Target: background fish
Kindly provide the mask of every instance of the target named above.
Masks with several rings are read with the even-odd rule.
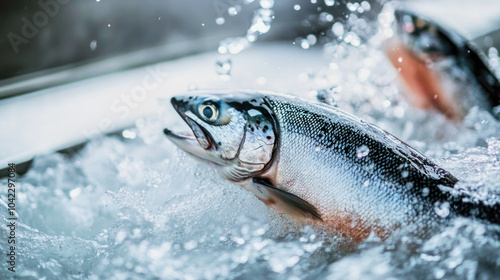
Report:
[[[267,93],[254,93],[246,92],[215,94],[203,92],[190,92],[191,96],[179,96],[171,99],[172,105],[192,130],[193,137],[185,133],[174,133],[168,129],[163,130],[168,138],[180,148],[195,157],[214,166],[223,177],[244,187],[277,212],[287,214],[295,220],[321,226],[359,242],[373,233],[384,240],[395,230],[411,224],[416,225],[421,229],[427,229],[457,214],[477,217],[500,223],[500,206],[477,204],[453,188],[457,179],[409,146],[390,134],[355,117],[330,106],[306,102],[301,99]]]
[[[394,36],[387,40],[384,49],[391,62],[398,71],[410,94],[410,98],[420,106],[425,108],[432,107],[438,110],[451,119],[461,120],[472,106],[477,106],[491,112],[495,115],[494,108],[500,105],[500,82],[488,65],[487,60],[482,52],[471,42],[450,28],[445,28],[434,21],[422,15],[406,9],[402,8],[394,12],[395,19],[393,26]]]

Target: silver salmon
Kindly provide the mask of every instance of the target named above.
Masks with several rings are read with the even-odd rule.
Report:
[[[163,130],[169,140],[192,156],[215,167],[222,177],[247,189],[267,205],[280,213],[286,213],[294,220],[320,226],[359,242],[374,234],[384,240],[396,230],[411,224],[416,225],[420,228],[430,228],[441,221],[458,214],[486,219],[498,223],[500,219],[500,205],[489,206],[473,203],[453,188],[458,179],[417,151],[392,135],[343,111],[327,105],[308,102],[298,98],[271,93],[255,92],[211,93],[195,91],[186,96],[178,96],[171,99],[172,105],[193,132],[175,132],[168,129]]]
[[[391,62],[399,71],[399,75],[408,89],[410,99],[422,108],[435,108],[450,119],[461,121],[471,107],[477,106],[492,113],[498,117],[500,101],[500,82],[488,65],[487,60],[483,53],[471,42],[458,33],[449,28],[445,28],[430,19],[406,9],[397,9],[394,14],[395,18],[393,26],[394,36],[386,41],[384,49]]]

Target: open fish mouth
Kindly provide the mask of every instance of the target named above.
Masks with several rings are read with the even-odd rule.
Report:
[[[188,111],[189,104],[181,98],[177,98],[173,97],[171,100],[171,104],[182,119],[188,126],[190,130],[184,130],[174,131],[166,127],[163,131],[167,138],[179,148],[194,157],[213,164],[218,165],[222,164],[220,160],[211,152],[217,149],[215,142],[210,133],[193,119],[186,115],[186,111]]]
[[[186,110],[187,103],[181,99],[180,100],[174,97],[170,100],[172,105],[176,111],[181,117],[189,127],[192,131],[184,131],[175,133],[171,130],[165,127],[164,131],[165,135],[170,138],[176,140],[174,143],[176,144],[180,141],[184,141],[189,143],[197,141],[199,145],[204,149],[207,150],[215,148],[215,141],[207,130],[201,126],[193,119],[186,115]]]

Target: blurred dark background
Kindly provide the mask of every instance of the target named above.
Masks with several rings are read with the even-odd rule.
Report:
[[[24,83],[19,86],[12,86],[35,77],[61,71],[94,62],[128,53],[142,51],[141,55],[126,63],[115,63],[115,67],[94,69],[92,73],[78,75],[74,73],[65,75],[64,80],[69,81],[111,71],[178,57],[209,50],[216,50],[220,40],[229,37],[245,35],[255,11],[260,8],[259,1],[239,0],[211,0],[207,1],[191,0],[146,0],[142,1],[128,0],[44,0],[34,1],[21,0],[0,2],[0,98],[49,85],[44,83],[36,85]],[[346,12],[345,1],[338,1],[332,6],[326,6],[324,0],[308,1],[275,1],[274,8],[275,19],[269,32],[260,37],[258,41],[273,40],[292,40],[301,34],[314,33],[319,34],[330,27],[317,21],[320,12],[327,12],[333,15],[336,20],[342,20]],[[230,16],[227,10],[232,7],[237,11],[238,15]],[[216,24],[216,18],[224,18],[224,24]],[[295,5],[300,5],[300,10],[296,9]]]

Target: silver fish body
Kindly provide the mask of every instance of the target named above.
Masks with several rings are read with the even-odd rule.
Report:
[[[500,208],[496,206],[477,205],[463,200],[464,196],[452,188],[458,180],[448,172],[439,167],[420,153],[390,134],[353,116],[326,105],[307,102],[301,99],[280,95],[252,93],[218,95],[217,101],[225,103],[222,107],[233,108],[242,113],[245,123],[239,139],[249,139],[247,134],[262,135],[251,149],[245,150],[245,141],[241,141],[234,158],[226,162],[218,161],[217,168],[224,177],[243,186],[276,211],[288,214],[294,219],[322,226],[329,230],[345,235],[355,241],[361,241],[373,233],[382,238],[387,238],[396,230],[411,224],[424,228],[430,228],[444,219],[459,214],[484,218],[499,222]],[[175,97],[172,101],[178,112],[186,118],[186,111],[196,111],[197,103],[190,102],[188,97]],[[257,165],[236,159],[242,154],[251,154],[254,150],[254,158],[269,159],[268,163],[258,160]],[[216,144],[212,150],[208,149],[205,153],[215,155],[225,148]],[[262,112],[259,121],[254,121],[248,112]],[[208,142],[218,143],[214,136],[202,136],[213,139]],[[173,132],[166,130],[167,137],[173,138]],[[217,127],[222,131],[226,128],[222,125]],[[270,135],[264,136],[261,131],[265,131]],[[181,147],[189,152],[190,148]]]

